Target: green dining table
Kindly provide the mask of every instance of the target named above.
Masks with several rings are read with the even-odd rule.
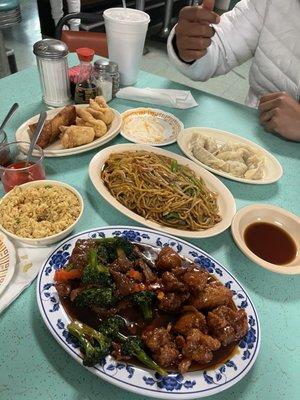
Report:
[[[228,390],[211,397],[215,400],[281,400],[300,400],[300,379],[298,373],[300,366],[300,277],[272,273],[256,265],[243,255],[234,242],[229,228],[221,234],[213,238],[190,240],[190,242],[209,253],[229,270],[242,284],[255,304],[260,319],[262,336],[261,348],[256,362],[250,372],[240,381]],[[40,315],[36,299],[36,282],[34,281],[11,305],[0,314],[0,400],[7,400],[66,400],[136,400],[142,397],[118,388],[95,376],[72,359],[58,344],[47,329]],[[262,146],[278,159],[284,170],[283,176],[278,182],[267,185],[251,185],[220,178],[234,196],[238,209],[250,204],[263,203],[276,205],[300,215],[300,144],[287,141],[264,131],[258,122],[258,111],[201,91],[189,88],[155,75],[140,71],[137,86],[143,87],[190,90],[200,106],[185,110],[165,108],[181,120],[185,127],[201,126],[222,129],[242,136]],[[62,181],[72,185],[82,194],[85,205],[84,213],[74,233],[91,228],[114,225],[139,225],[116,210],[99,196],[89,179],[88,168],[91,159],[102,148],[98,148],[81,154],[58,158],[45,158],[46,178]],[[47,107],[43,104],[37,68],[33,67],[0,80],[0,119],[1,121],[12,104],[18,102],[20,107],[6,129],[9,141],[13,141],[16,129],[26,120]],[[115,99],[109,105],[120,112],[130,108],[152,105]],[[104,147],[127,142],[119,135]],[[171,144],[164,149],[180,154],[178,144]]]

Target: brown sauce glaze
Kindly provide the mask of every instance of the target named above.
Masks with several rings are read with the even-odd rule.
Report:
[[[74,306],[73,302],[60,296],[61,303],[71,319],[77,319],[97,329],[102,319],[110,315],[108,311],[102,309],[97,311],[94,311],[89,308],[79,308]],[[124,300],[124,306],[119,307],[117,314],[123,317],[127,323],[127,332],[122,332],[126,335],[136,335],[141,334],[144,329],[149,326],[149,322],[143,320],[139,312],[128,301]],[[236,342],[227,346],[223,346],[218,350],[214,352],[214,356],[211,362],[204,364],[193,362],[188,371],[193,371],[211,369],[225,361],[238,352],[238,347]],[[179,313],[170,313],[164,312],[158,309],[154,309],[154,317],[150,324],[151,326],[158,327],[166,327],[169,323],[173,324],[178,318]],[[129,361],[134,365],[144,367],[134,358]],[[227,306],[233,309],[237,308],[232,300]],[[213,276],[211,274],[209,280],[213,281],[218,280]],[[76,283],[73,281],[73,290],[77,287]],[[174,371],[176,371],[177,367],[174,367]],[[170,371],[173,369],[167,369]]]
[[[84,308],[80,309],[75,307],[73,303],[68,299],[60,298],[61,303],[71,319],[77,319],[97,329],[101,321],[101,317],[88,308]],[[188,371],[194,371],[208,369],[215,367],[225,361],[238,352],[237,342],[228,346],[223,346],[218,350],[214,351],[214,356],[212,361],[206,364],[201,364],[193,362]],[[128,332],[123,332],[126,334],[136,335],[141,333],[149,323],[141,319],[139,313],[131,306],[117,313],[126,319],[128,328]],[[178,318],[178,314],[174,314],[164,313],[156,309],[154,312],[154,318],[151,322],[151,325],[155,327],[166,327],[169,323],[173,323]],[[143,366],[135,358],[129,361],[136,366]],[[232,301],[230,305],[230,308],[237,309]]]

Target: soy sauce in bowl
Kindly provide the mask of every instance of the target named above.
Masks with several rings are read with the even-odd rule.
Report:
[[[256,222],[249,225],[244,232],[244,239],[247,246],[255,255],[270,263],[278,265],[286,265],[291,263],[295,258],[297,254],[297,245],[293,239],[285,230],[274,224],[263,222]]]

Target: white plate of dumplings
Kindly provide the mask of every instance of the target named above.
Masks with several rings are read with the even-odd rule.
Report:
[[[184,154],[193,161],[210,171],[226,178],[244,183],[253,184],[269,184],[278,181],[281,177],[283,173],[282,166],[274,156],[260,146],[244,138],[225,131],[203,127],[192,127],[183,130],[178,136],[177,143]]]

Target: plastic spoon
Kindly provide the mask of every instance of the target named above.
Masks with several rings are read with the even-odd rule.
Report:
[[[30,143],[29,149],[27,153],[26,164],[27,167],[29,163],[32,155],[33,150],[35,145],[38,140],[44,126],[44,124],[46,120],[47,114],[46,112],[42,112],[39,117],[39,119],[34,133]]]

